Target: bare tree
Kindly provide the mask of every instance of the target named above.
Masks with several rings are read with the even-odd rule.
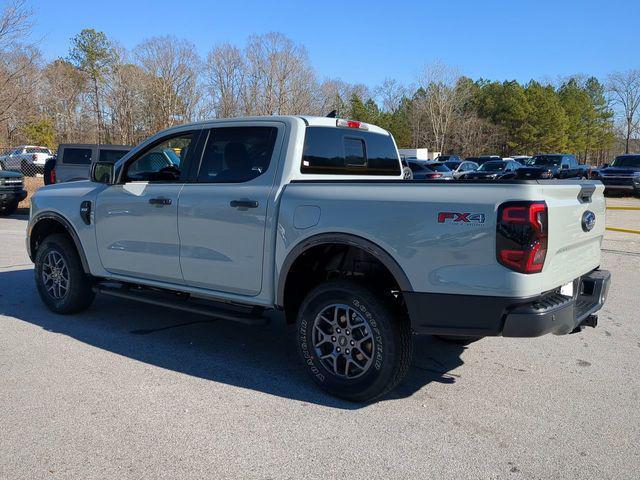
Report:
[[[83,74],[67,61],[58,59],[45,66],[42,72],[41,97],[42,110],[45,115],[52,119],[59,140],[63,142],[77,141],[81,135],[82,124],[79,113],[81,107],[82,95],[86,88],[86,78]]]
[[[433,143],[433,149],[439,151],[445,151],[447,137],[450,135],[455,116],[459,114],[470,93],[466,87],[458,81],[461,77],[457,69],[449,67],[438,61],[425,68],[417,81],[424,94],[417,101],[417,108],[426,118],[431,131]]]
[[[16,43],[22,43],[25,38],[29,36],[33,25],[32,20],[32,11],[26,7],[26,0],[14,0],[7,5],[0,14],[0,53],[8,50],[12,50]]]
[[[383,83],[377,87],[376,86],[375,93],[376,97],[380,100],[383,111],[390,112],[394,112],[399,108],[403,98],[407,96],[409,88],[398,83],[395,79],[388,78],[383,81]]]
[[[465,156],[476,156],[495,152],[499,149],[499,145],[505,141],[506,134],[503,128],[485,119],[479,118],[475,112],[467,112],[455,117],[450,143],[453,151]]]
[[[241,114],[241,104],[245,82],[246,66],[241,51],[235,46],[226,43],[216,47],[208,53],[205,69],[205,80],[208,93],[212,101],[214,114],[218,117],[228,118]]]
[[[150,133],[145,130],[144,118],[145,100],[145,90],[149,79],[139,66],[129,63],[115,65],[110,75],[108,81],[109,88],[106,97],[106,102],[109,107],[111,136],[119,143],[130,145],[134,145]]]
[[[315,74],[309,63],[306,50],[281,34],[272,32],[264,35],[250,36],[245,52],[246,73],[243,94],[243,109],[245,114],[254,114],[263,115],[305,113],[312,109],[316,83]]]
[[[35,108],[26,108],[32,107],[35,89],[38,79],[37,61],[39,57],[39,51],[27,41],[31,31],[32,23],[32,11],[25,7],[25,2],[21,0],[15,0],[7,5],[0,13],[0,124],[4,124],[6,131],[9,135],[16,129],[16,121],[29,117],[35,113]]]
[[[371,96],[368,88],[363,84],[350,84],[339,79],[327,79],[320,84],[316,89],[314,105],[310,113],[323,116],[335,110],[338,117],[346,117],[350,110],[349,100],[355,95],[360,98],[370,98]]]
[[[149,78],[146,90],[147,117],[150,123],[149,130],[156,131],[177,124],[193,120],[201,97],[200,87],[198,81],[198,76],[201,69],[201,62],[194,45],[186,40],[180,40],[171,36],[151,38],[145,41],[134,50],[135,57],[140,67]]]
[[[630,149],[631,140],[634,134],[637,133],[640,126],[640,70],[631,70],[621,73],[614,73],[609,75],[607,86],[612,103],[620,108],[623,118],[623,135],[625,143],[625,153],[629,153]]]

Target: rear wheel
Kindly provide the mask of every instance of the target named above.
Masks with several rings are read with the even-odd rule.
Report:
[[[5,216],[13,214],[17,209],[18,207],[18,202],[13,202],[9,204],[4,204],[0,205],[0,216]]]
[[[35,282],[41,299],[50,310],[56,313],[63,314],[77,313],[89,307],[93,301],[95,294],[92,289],[90,277],[84,273],[78,253],[74,245],[65,235],[55,234],[46,238],[37,250],[35,262]]]
[[[327,282],[318,286],[309,293],[300,308],[297,323],[297,345],[306,369],[318,385],[331,394],[348,400],[362,402],[374,400],[392,390],[404,377],[409,369],[412,353],[411,333],[408,317],[397,313],[368,289],[356,283],[341,280]]]

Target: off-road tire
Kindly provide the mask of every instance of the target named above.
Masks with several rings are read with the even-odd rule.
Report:
[[[412,339],[409,319],[396,308],[381,299],[366,287],[351,281],[337,280],[320,284],[308,293],[299,310],[296,327],[296,341],[298,350],[306,370],[320,387],[332,395],[354,402],[369,402],[383,396],[397,386],[408,372],[412,357]],[[313,343],[313,331],[316,318],[327,308],[334,304],[347,305],[365,319],[371,329],[374,345],[374,349],[371,355],[373,359],[369,368],[357,378],[345,378],[331,372],[318,358]]]
[[[84,273],[79,255],[74,245],[67,236],[60,234],[54,234],[45,238],[36,252],[34,273],[36,286],[41,299],[50,310],[59,314],[71,314],[80,312],[88,308],[92,303],[95,297],[90,276]],[[48,291],[43,278],[43,270],[47,256],[51,252],[56,252],[63,258],[68,272],[68,289],[62,298],[56,298]]]

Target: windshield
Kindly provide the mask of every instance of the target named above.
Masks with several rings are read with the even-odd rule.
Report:
[[[531,159],[531,165],[541,166],[544,165],[558,165],[561,163],[562,157],[561,155],[541,155],[535,156]]]
[[[478,170],[479,171],[501,171],[505,169],[506,165],[506,163],[499,161],[491,161],[483,164]]]
[[[610,166],[617,167],[635,167],[640,168],[640,155],[622,155],[616,157]]]

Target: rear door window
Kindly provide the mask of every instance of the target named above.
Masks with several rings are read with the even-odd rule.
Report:
[[[307,174],[377,175],[400,175],[400,161],[392,137],[388,135],[364,131],[329,127],[308,127],[306,131],[304,148],[301,168],[301,172]]]
[[[218,127],[210,130],[197,178],[198,183],[243,183],[258,177],[266,172],[270,165],[278,132],[277,127],[267,126],[244,126],[240,127]]]
[[[92,150],[89,148],[65,148],[63,153],[62,162],[63,164],[82,165],[91,163],[92,155]]]

